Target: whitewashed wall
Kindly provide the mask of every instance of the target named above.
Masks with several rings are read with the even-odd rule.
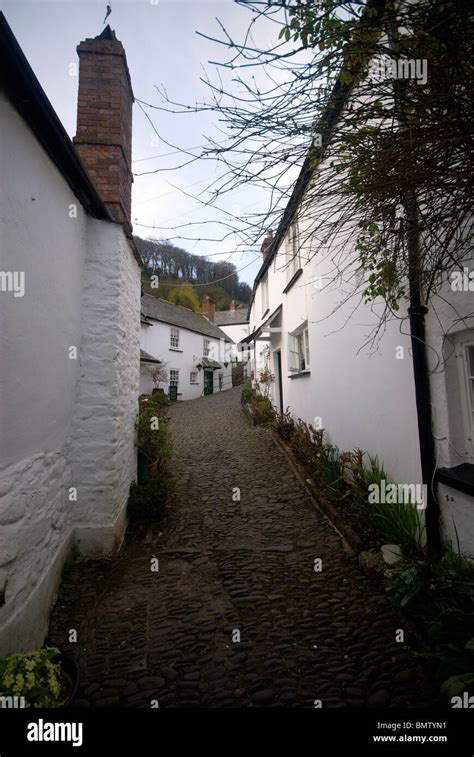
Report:
[[[389,478],[399,483],[419,483],[422,479],[407,303],[401,305],[399,318],[389,322],[375,343],[368,342],[382,304],[364,305],[354,296],[337,309],[350,290],[354,282],[332,282],[334,270],[328,254],[320,247],[314,256],[304,243],[301,251],[303,273],[286,295],[285,246],[284,242],[268,270],[270,315],[281,303],[283,312],[275,325],[282,324],[281,334],[273,333],[267,341],[256,341],[257,373],[262,364],[261,349],[269,343],[273,358],[272,371],[277,374],[276,352],[281,349],[283,381],[283,405],[290,408],[293,415],[312,423],[320,423],[328,431],[328,440],[346,451],[359,447],[382,460]],[[460,437],[460,410],[448,398],[459,367],[443,360],[446,333],[452,337],[474,327],[472,312],[472,290],[453,293],[446,282],[440,296],[433,299],[427,318],[427,336],[433,411],[433,430],[436,441],[437,467],[449,467],[465,462],[474,463],[472,452]],[[473,498],[450,487],[439,486],[439,495],[445,539],[456,545],[455,533],[457,529],[461,549],[465,554],[474,555]],[[292,378],[288,366],[288,334],[308,320],[311,373]],[[251,311],[251,331],[262,323],[263,304],[261,283],[258,285]],[[275,405],[279,407],[279,388],[276,380],[272,394]],[[305,224],[300,220],[304,240]]]
[[[363,345],[377,319],[368,307],[362,307],[351,316],[356,301],[350,301],[338,312],[332,313],[335,304],[342,296],[338,287],[316,288],[314,284],[320,275],[324,282],[328,264],[321,257],[306,261],[303,249],[303,273],[286,295],[282,293],[287,283],[284,253],[282,248],[269,268],[269,308],[270,314],[282,303],[281,334],[273,334],[270,342],[272,354],[281,349],[283,381],[283,405],[290,408],[292,413],[310,423],[320,422],[327,431],[329,441],[348,451],[359,446],[384,461],[387,473],[397,482],[418,483],[421,477],[412,363],[409,352],[409,339],[400,333],[401,322],[390,324],[376,352]],[[311,373],[291,378],[288,366],[288,334],[308,320]],[[255,300],[255,323],[259,324],[261,307],[259,286]],[[404,359],[396,359],[397,346],[404,349]],[[257,341],[257,353],[264,343]],[[276,361],[271,368],[277,374]],[[274,389],[275,404],[278,399]]]
[[[85,215],[76,197],[10,103],[0,96],[0,131],[5,148],[1,150],[1,174],[9,179],[0,188],[1,248],[0,270],[25,271],[25,296],[15,298],[11,292],[0,292],[0,589],[6,589],[6,602],[0,609],[0,655],[41,645],[47,629],[48,617],[65,557],[75,536],[75,526],[91,531],[80,539],[85,552],[106,554],[121,540],[126,489],[135,476],[134,419],[138,389],[140,271],[121,229],[112,223],[95,221]],[[78,487],[78,502],[69,501],[69,487]],[[78,360],[69,360],[69,347],[78,347]],[[77,218],[70,217],[70,205],[77,207]]]
[[[165,363],[169,375],[169,370],[179,370],[178,400],[188,400],[202,396],[204,392],[204,370],[197,370],[196,365],[203,357],[203,340],[207,337],[210,341],[211,352],[209,357],[221,363],[223,367],[214,371],[214,393],[219,392],[219,383],[218,374],[223,373],[223,390],[229,389],[232,385],[230,360],[232,353],[232,345],[221,340],[203,335],[180,327],[180,344],[179,351],[170,347],[170,325],[149,319],[154,325],[141,327],[141,347],[151,355]],[[153,381],[143,365],[140,372],[140,393],[150,394],[153,388]],[[190,371],[197,371],[197,384],[190,384]],[[163,386],[167,394],[169,382]],[[226,359],[229,363],[226,369],[223,364]]]

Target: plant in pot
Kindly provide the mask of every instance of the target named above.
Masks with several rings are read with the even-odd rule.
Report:
[[[48,708],[60,708],[70,706],[76,697],[79,683],[79,675],[77,666],[72,659],[62,654],[57,647],[45,647],[40,649],[25,653],[16,653],[0,659],[0,701],[3,707]]]
[[[160,455],[164,446],[163,442],[167,432],[167,421],[166,412],[167,398],[155,394],[152,398],[140,403],[136,427],[138,454],[138,481],[143,481],[149,476],[154,476],[158,473]]]

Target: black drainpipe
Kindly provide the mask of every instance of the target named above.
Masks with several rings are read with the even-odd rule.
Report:
[[[436,472],[435,451],[435,444],[432,429],[432,411],[430,377],[427,354],[425,319],[428,309],[422,302],[420,291],[419,250],[419,229],[415,198],[413,193],[406,205],[408,225],[408,248],[410,264],[410,305],[408,309],[409,314],[415,389],[422,475],[422,482],[427,485],[427,500],[425,512],[426,535],[429,554],[436,556],[441,552],[440,519],[440,510],[437,497],[435,476]]]

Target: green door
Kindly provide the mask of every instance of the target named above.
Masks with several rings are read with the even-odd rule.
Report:
[[[213,371],[205,370],[204,373],[204,395],[208,395],[213,394]]]

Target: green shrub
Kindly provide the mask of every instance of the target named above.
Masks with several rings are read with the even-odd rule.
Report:
[[[316,430],[310,425],[299,418],[295,425],[291,440],[291,448],[296,458],[305,468],[309,475],[313,475],[317,477],[319,469],[319,461],[323,440],[324,430]]]
[[[281,438],[287,443],[291,441],[295,428],[295,422],[288,407],[285,412],[275,413],[272,424],[272,427]]]
[[[472,640],[474,636],[474,564],[450,549],[439,559],[416,560],[410,564],[388,571],[387,592],[394,605],[410,620],[423,636],[428,648],[426,656],[436,664],[439,679],[446,682],[445,690],[449,691],[462,682],[457,678],[448,685],[447,681],[454,676],[474,675],[474,669],[472,657]]]
[[[247,381],[243,386],[241,392],[241,402],[244,404],[249,404],[250,400],[255,393],[251,382]]]
[[[169,427],[169,419],[167,413],[168,401],[163,399],[162,395],[156,394],[149,399],[140,403],[136,424],[137,444],[138,449],[150,462],[158,459],[162,462],[170,457],[171,445]]]
[[[343,473],[340,457],[340,452],[337,446],[328,444],[323,444],[320,448],[318,467],[319,476],[322,480],[326,487],[334,491],[339,492],[344,482]]]
[[[257,424],[266,424],[272,422],[274,415],[274,410],[270,398],[259,394],[254,394],[251,398],[249,403],[255,418]]]
[[[0,660],[0,697],[25,697],[24,707],[40,708],[45,707],[58,707],[67,697],[66,687],[62,675],[61,664],[53,661],[59,653],[59,649],[52,647],[47,647],[23,654],[13,654]]]
[[[378,546],[387,543],[394,543],[400,545],[406,556],[416,557],[420,553],[423,528],[418,509],[412,504],[408,502],[382,503],[369,503],[369,492],[372,485],[382,488],[382,482],[389,483],[389,479],[384,469],[383,463],[379,462],[378,457],[368,456],[369,465],[364,464],[364,453],[360,450],[356,450],[352,453],[342,453],[341,460],[346,485],[350,490],[351,513],[359,531],[367,536]]]
[[[131,483],[127,509],[127,513],[130,523],[134,525],[146,525],[160,520],[164,515],[166,506],[174,490],[174,481],[165,473],[161,472],[155,476],[151,476],[141,483]]]

